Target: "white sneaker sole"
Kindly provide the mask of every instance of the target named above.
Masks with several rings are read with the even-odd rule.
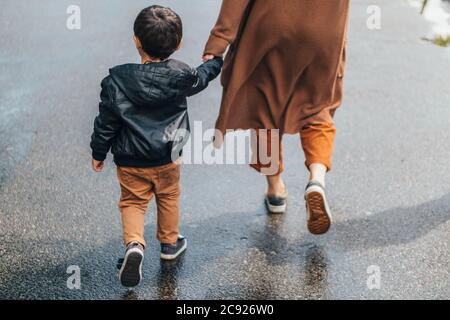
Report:
[[[133,287],[138,286],[142,279],[142,267],[143,255],[142,251],[136,248],[134,248],[127,251],[121,268],[119,272],[119,279],[122,285],[126,287]]]
[[[186,251],[187,247],[187,240],[185,240],[185,242],[182,248],[175,254],[169,255],[170,254],[165,254],[161,253],[160,258],[163,260],[173,260],[180,256],[182,253]]]
[[[268,209],[270,213],[281,214],[281,213],[285,213],[287,209],[287,204],[285,204],[281,206],[277,206],[271,205],[268,199],[266,197],[265,201],[267,208]]]
[[[317,235],[321,235],[327,233],[329,230],[333,221],[330,209],[323,189],[317,186],[312,186],[305,192],[306,208],[308,217],[307,221],[308,229],[312,234]]]

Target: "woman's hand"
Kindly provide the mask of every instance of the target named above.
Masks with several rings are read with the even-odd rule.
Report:
[[[203,59],[203,62],[206,62],[215,58],[214,55],[213,55],[208,54],[204,55],[202,59]]]

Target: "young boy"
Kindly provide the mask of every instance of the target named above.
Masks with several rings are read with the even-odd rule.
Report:
[[[126,64],[110,69],[110,75],[102,81],[100,112],[95,121],[91,144],[93,160],[92,164],[94,172],[101,172],[104,166],[104,161],[110,149],[114,155],[121,192],[120,207],[126,253],[120,268],[119,277],[123,286],[132,287],[140,284],[142,262],[146,244],[144,240],[144,216],[150,200],[155,196],[157,207],[157,237],[161,244],[161,259],[174,260],[187,248],[186,239],[179,234],[179,226],[180,168],[177,162],[183,144],[187,137],[182,136],[180,141],[178,132],[189,132],[189,120],[187,112],[187,97],[198,93],[207,87],[209,82],[219,75],[223,62],[221,58],[215,58],[194,69],[183,63],[168,58],[180,48],[183,34],[182,22],[178,14],[168,8],[157,6],[151,6],[140,12],[134,24],[134,39],[142,64]]]

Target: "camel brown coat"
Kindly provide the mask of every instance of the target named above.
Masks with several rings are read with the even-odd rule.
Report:
[[[280,129],[281,133],[295,134],[312,126],[333,125],[333,116],[336,109],[340,106],[342,98],[342,78],[344,74],[346,34],[348,20],[349,0],[223,0],[221,11],[217,22],[211,33],[204,53],[222,57],[230,44],[231,46],[226,57],[222,77],[222,83],[224,90],[220,112],[216,127],[225,134],[227,129]]]

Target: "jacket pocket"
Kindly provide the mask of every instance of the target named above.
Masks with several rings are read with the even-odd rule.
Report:
[[[133,155],[133,151],[131,147],[127,132],[125,132],[125,128],[124,127],[117,137],[115,142],[114,143],[112,148],[112,152],[114,155],[121,156],[131,156]]]

